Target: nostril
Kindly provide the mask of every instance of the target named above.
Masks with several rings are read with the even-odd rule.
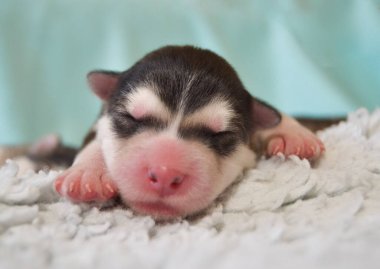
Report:
[[[183,188],[183,184],[187,177],[181,172],[171,168],[167,168],[166,166],[159,166],[157,167],[153,167],[148,170],[145,178],[147,186],[151,190],[156,192],[160,195],[165,196],[171,195],[177,192]]]
[[[157,177],[155,174],[156,173],[150,172],[148,176],[150,181],[153,183],[157,183],[158,182]]]
[[[176,176],[178,177],[175,177],[170,185],[172,188],[176,188],[180,186],[183,180],[183,177]]]

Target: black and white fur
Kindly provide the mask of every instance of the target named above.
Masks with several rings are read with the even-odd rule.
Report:
[[[118,193],[124,202],[138,212],[162,218],[190,215],[206,207],[246,169],[254,166],[256,155],[254,150],[263,149],[270,155],[282,152],[286,155],[294,154],[308,158],[318,157],[323,150],[323,145],[315,136],[300,125],[293,119],[282,114],[267,104],[251,96],[245,88],[233,68],[223,59],[211,51],[187,46],[168,46],[149,53],[125,72],[94,71],[88,74],[89,84],[94,93],[103,100],[104,104],[100,118],[94,128],[95,136],[78,156],[73,166],[57,180],[57,191],[75,201],[106,200]],[[162,172],[163,167],[175,171],[171,185],[157,188],[156,174],[163,173],[167,175],[167,170]],[[91,163],[104,166],[99,173],[90,173]]]

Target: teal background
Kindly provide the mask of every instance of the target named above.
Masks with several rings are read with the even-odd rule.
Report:
[[[85,78],[87,72],[94,69],[124,70],[149,51],[168,44],[190,44],[213,50],[227,59],[236,69],[247,88],[255,95],[292,115],[320,116],[339,116],[362,106],[372,109],[380,105],[380,1],[370,0],[256,0],[252,1],[236,0],[110,0],[106,1],[72,0],[2,0],[0,4],[0,143],[20,143],[32,140],[48,132],[56,132],[62,135],[66,143],[78,145],[98,113],[100,103],[87,88]]]

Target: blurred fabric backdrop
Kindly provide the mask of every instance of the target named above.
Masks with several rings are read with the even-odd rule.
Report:
[[[168,44],[190,44],[213,50],[228,60],[236,69],[247,88],[255,95],[265,100],[282,110],[293,115],[315,116],[340,116],[359,107],[373,109],[380,104],[380,1],[370,0],[171,0],[35,0],[1,0],[0,7],[0,143],[21,143],[33,140],[49,132],[55,132],[62,135],[66,144],[79,145],[84,135],[97,116],[100,103],[87,88],[85,77],[87,72],[94,69],[124,70],[149,51]]]

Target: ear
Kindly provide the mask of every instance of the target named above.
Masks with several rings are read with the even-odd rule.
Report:
[[[252,98],[251,107],[251,113],[253,130],[264,129],[271,128],[277,126],[281,121],[281,113],[279,112],[274,108],[268,104],[258,99],[254,98]]]
[[[118,85],[120,73],[117,72],[107,71],[96,70],[89,73],[88,73],[87,77],[88,83],[93,92],[101,99],[104,100],[108,100],[111,95],[117,87]]]

